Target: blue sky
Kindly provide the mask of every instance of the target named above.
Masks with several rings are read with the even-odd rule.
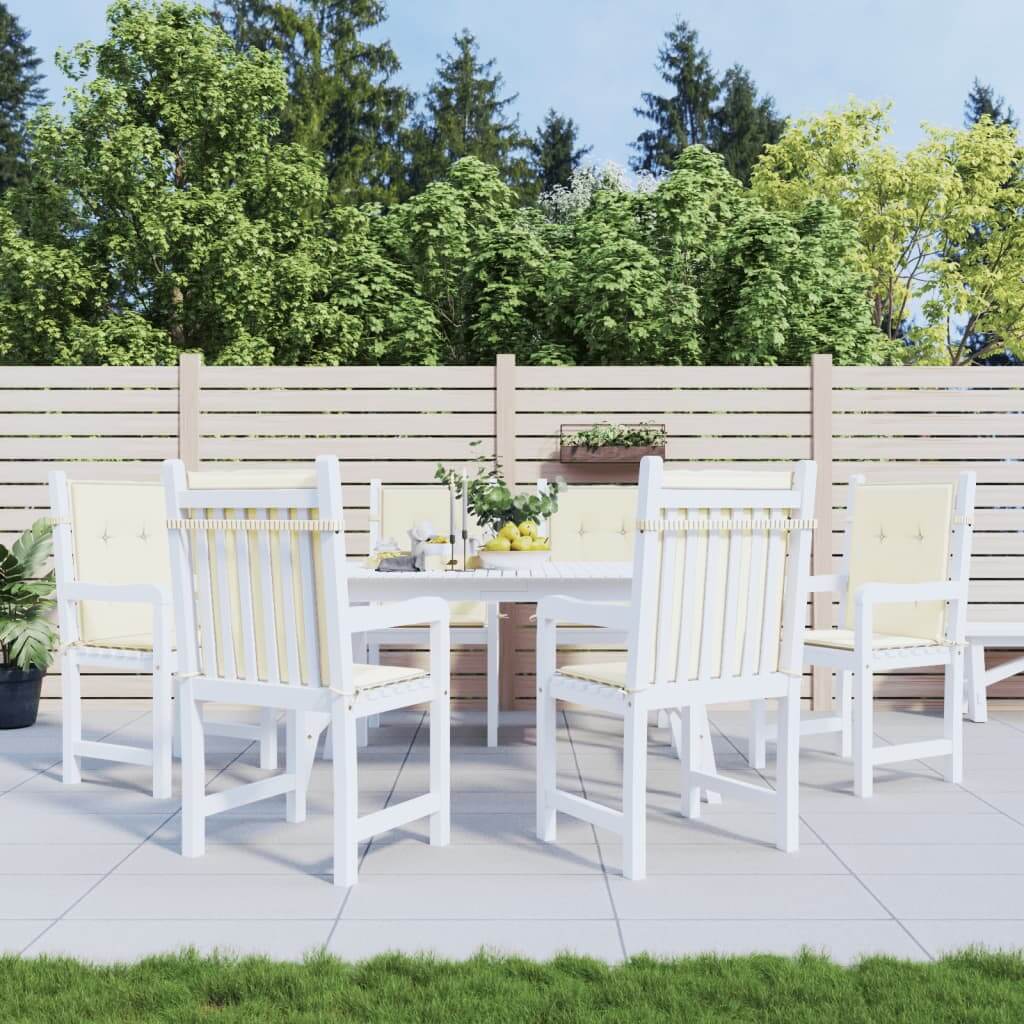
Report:
[[[958,127],[964,98],[974,75],[991,82],[1024,114],[1024,64],[1019,55],[1024,32],[1024,4],[1018,0],[771,0],[515,0],[514,4],[481,0],[389,0],[389,19],[381,33],[390,38],[403,64],[402,81],[421,92],[433,77],[438,52],[449,50],[452,34],[466,26],[477,35],[482,58],[494,57],[511,91],[520,93],[516,107],[524,128],[533,131],[550,105],[578,121],[584,142],[595,147],[590,159],[625,164],[641,122],[632,114],[642,91],[659,88],[653,64],[664,33],[678,13],[692,22],[720,71],[736,61],[748,66],[759,86],[775,96],[780,112],[798,117],[844,103],[851,96],[894,101],[895,144],[906,149],[918,142],[921,121]],[[64,87],[50,61],[56,48],[104,35],[105,0],[5,0],[31,34],[31,41],[45,60],[52,94],[58,97]]]

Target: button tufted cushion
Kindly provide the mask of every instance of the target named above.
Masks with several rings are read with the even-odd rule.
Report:
[[[598,485],[573,485],[558,495],[559,509],[550,520],[549,531],[553,559],[560,561],[631,561],[634,553],[633,546],[637,513],[637,488],[632,486]]]
[[[849,594],[853,596],[863,583],[917,583],[946,581],[949,577],[950,542],[956,488],[952,483],[912,484],[859,484],[855,489],[850,533]],[[911,637],[939,642],[944,639],[945,602],[937,601],[909,604],[888,604],[875,606],[873,620],[875,633]],[[856,610],[853,601],[847,600],[845,611],[845,627],[850,630],[854,626]]]
[[[164,493],[161,483],[86,481],[71,481],[69,485],[76,579],[85,582],[103,584],[156,584],[171,588]],[[145,650],[152,648],[152,611],[147,605],[92,601],[84,601],[79,606],[80,642],[87,645],[106,646]]]

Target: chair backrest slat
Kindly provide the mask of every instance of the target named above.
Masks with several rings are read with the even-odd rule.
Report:
[[[318,459],[316,476],[287,487],[271,478],[262,489],[252,473],[242,473],[236,490],[230,475],[201,473],[208,487],[190,486],[180,462],[166,463],[167,512],[175,564],[175,607],[197,607],[200,625],[182,638],[183,658],[206,677],[295,685],[329,685],[350,693],[354,684],[350,645],[339,641],[348,609],[340,479],[336,458]]]
[[[788,645],[799,640],[808,588],[815,474],[813,463],[800,463],[795,473],[706,470],[666,474],[660,459],[645,459],[641,466],[627,678],[628,688],[756,677],[801,671]]]

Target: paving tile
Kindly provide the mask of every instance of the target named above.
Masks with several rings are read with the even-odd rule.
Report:
[[[644,953],[664,957],[691,956],[704,953],[739,955],[754,953],[772,953],[780,955],[795,955],[805,948],[822,953],[841,963],[852,963],[866,956],[885,955],[914,960],[927,960],[921,948],[898,922],[886,920],[825,921],[690,921],[621,921],[621,929],[628,956]]]
[[[797,852],[785,853],[770,845],[731,841],[712,844],[647,843],[647,875],[799,875],[817,874],[850,875],[849,869],[824,845],[805,844]],[[619,839],[601,832],[600,850],[608,873],[621,874],[622,860],[622,845]]]
[[[66,816],[117,815],[130,815],[135,814],[168,816],[178,810],[181,801],[176,797],[165,799],[153,799],[150,790],[84,780],[80,785],[66,785],[52,779],[45,779],[40,782],[30,782],[0,797],[0,814],[6,820],[16,821],[23,815],[45,814]]]
[[[141,842],[162,827],[167,820],[167,814],[94,815],[58,815],[39,809],[34,812],[24,811],[3,819],[3,830],[0,834],[0,844],[49,844],[77,846],[84,844],[121,844]]]
[[[197,858],[186,858],[180,855],[180,845],[161,842],[148,842],[135,850],[117,869],[118,875],[288,875],[299,874],[325,876],[332,872],[333,848],[332,843],[252,844],[227,844],[209,843],[205,855]],[[361,844],[361,850],[365,851],[366,844]]]
[[[8,843],[0,845],[0,875],[101,875],[110,871],[137,848],[135,843],[82,845],[64,844],[26,844]]]
[[[6,754],[0,751],[0,793],[5,792],[25,784],[36,777],[41,773],[53,767],[56,762],[55,757],[42,754]]]
[[[360,868],[361,874],[409,874],[470,875],[547,874],[602,874],[602,867],[597,843],[565,845],[540,843],[484,843],[433,847],[416,840],[402,839],[389,842],[385,840],[374,842]]]
[[[808,810],[802,813],[803,820],[828,844],[877,843],[911,844],[918,843],[966,844],[1007,843],[1024,843],[1024,827],[999,813],[965,814],[908,813],[897,815],[863,813]]]
[[[323,948],[333,925],[331,921],[241,920],[116,920],[104,921],[101,928],[95,921],[61,920],[29,947],[26,956],[65,955],[93,962],[130,962],[152,955],[175,952],[191,946],[202,954],[263,955],[282,960],[301,960],[305,954]]]
[[[611,920],[613,916],[604,877],[561,875],[508,875],[468,876],[410,875],[393,876],[365,875],[352,890],[343,914],[345,920],[363,919],[378,920],[392,918],[402,920],[433,919],[598,919]]]
[[[160,919],[198,920],[209,919],[334,919],[348,890],[332,885],[330,879],[296,874],[274,878],[273,884],[258,876],[204,875],[164,875],[156,882],[153,876],[117,874],[104,878],[92,892],[69,912],[68,919],[85,920]]]
[[[93,886],[99,881],[102,876],[37,874],[39,875],[0,875],[0,918],[8,920],[31,918],[53,919],[64,913]]]
[[[565,951],[615,962],[622,959],[622,948],[615,923],[611,921],[546,919],[526,921],[512,920],[484,920],[380,921],[340,920],[328,947],[329,952],[347,959],[358,960],[385,952],[428,953],[450,959],[466,959],[483,949],[494,953],[524,956],[544,961]]]
[[[891,917],[854,877],[828,875],[774,876],[740,875],[718,876],[680,876],[674,875],[634,882],[613,875],[608,881],[620,920],[704,918],[738,920],[774,919],[779,920],[823,919],[830,920],[885,919]]]
[[[0,954],[20,954],[29,944],[50,926],[50,920],[29,920],[7,921],[0,920]]]
[[[904,922],[906,928],[933,957],[938,957],[971,947],[984,947],[991,950],[1018,951],[1024,949],[1024,920],[988,920],[964,919],[960,920],[911,920]]]
[[[866,844],[836,845],[831,848],[836,856],[858,875],[895,874],[914,875],[950,875],[962,872],[969,874],[1024,874],[1024,845],[1004,844],[941,844],[937,843],[909,844],[881,843],[876,845]]]
[[[974,919],[979,920],[1024,919],[1024,889],[1019,882],[1019,875],[973,874],[968,864],[960,873],[953,875],[864,875],[863,882],[899,919]]]

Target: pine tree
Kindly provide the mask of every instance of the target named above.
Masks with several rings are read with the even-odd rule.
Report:
[[[711,65],[709,53],[699,46],[697,32],[683,20],[679,20],[666,34],[666,44],[660,49],[656,66],[662,79],[674,90],[669,97],[647,92],[642,94],[644,106],[633,109],[636,114],[653,122],[654,127],[643,131],[632,145],[638,155],[630,161],[633,169],[656,173],[669,171],[676,157],[688,146],[696,144],[708,145],[711,140],[713,107],[721,88]]]
[[[549,108],[542,125],[538,127],[536,137],[530,142],[531,164],[535,180],[535,187],[537,192],[548,192],[556,186],[568,186],[574,172],[593,147],[577,147],[578,137],[578,127],[573,119],[560,114]]]
[[[666,174],[685,147],[703,145],[723,155],[727,167],[739,180],[748,181],[751,171],[765,144],[778,141],[785,121],[776,112],[773,98],[760,96],[750,73],[740,65],[733,65],[720,79],[712,66],[710,54],[699,45],[697,32],[681,19],[666,34],[666,43],[660,50],[656,67],[671,91],[667,96],[651,93],[642,93],[643,106],[634,109],[637,115],[653,122],[653,126],[643,131],[632,145],[637,154],[631,161],[632,169]]]
[[[756,87],[747,69],[737,64],[727,70],[721,81],[722,101],[713,111],[711,148],[722,155],[727,169],[744,183],[748,183],[753,167],[766,145],[777,142],[781,136],[786,121],[775,112],[774,100],[769,96],[759,97]]]
[[[996,125],[1007,124],[1017,127],[1018,120],[1012,107],[1007,105],[1004,97],[996,95],[991,85],[982,84],[976,76],[964,105],[964,126],[968,128],[980,121],[983,116],[988,115]]]
[[[4,3],[0,0],[0,195],[24,175],[27,154],[26,123],[31,110],[44,99],[45,93],[39,84],[43,77],[37,70],[41,62],[27,41],[29,33],[20,24]]]
[[[296,0],[292,3],[261,0],[221,0],[217,18],[229,30],[240,49],[257,48],[278,53],[284,61],[291,96],[281,118],[283,140],[298,143],[315,155],[323,157],[333,196],[350,201],[388,201],[395,198],[394,183],[402,172],[401,136],[414,98],[409,91],[393,82],[401,64],[389,42],[370,43],[361,37],[385,22],[386,10],[382,0]]]
[[[443,176],[454,162],[466,156],[473,156],[496,167],[507,184],[521,186],[528,181],[529,169],[524,154],[530,144],[520,131],[517,117],[509,117],[505,111],[518,99],[518,94],[504,96],[504,80],[493,59],[481,63],[475,37],[466,29],[453,37],[455,51],[438,57],[440,63],[435,81],[431,83],[425,97],[425,110],[415,118],[406,143],[408,153],[407,194],[415,194]]]

